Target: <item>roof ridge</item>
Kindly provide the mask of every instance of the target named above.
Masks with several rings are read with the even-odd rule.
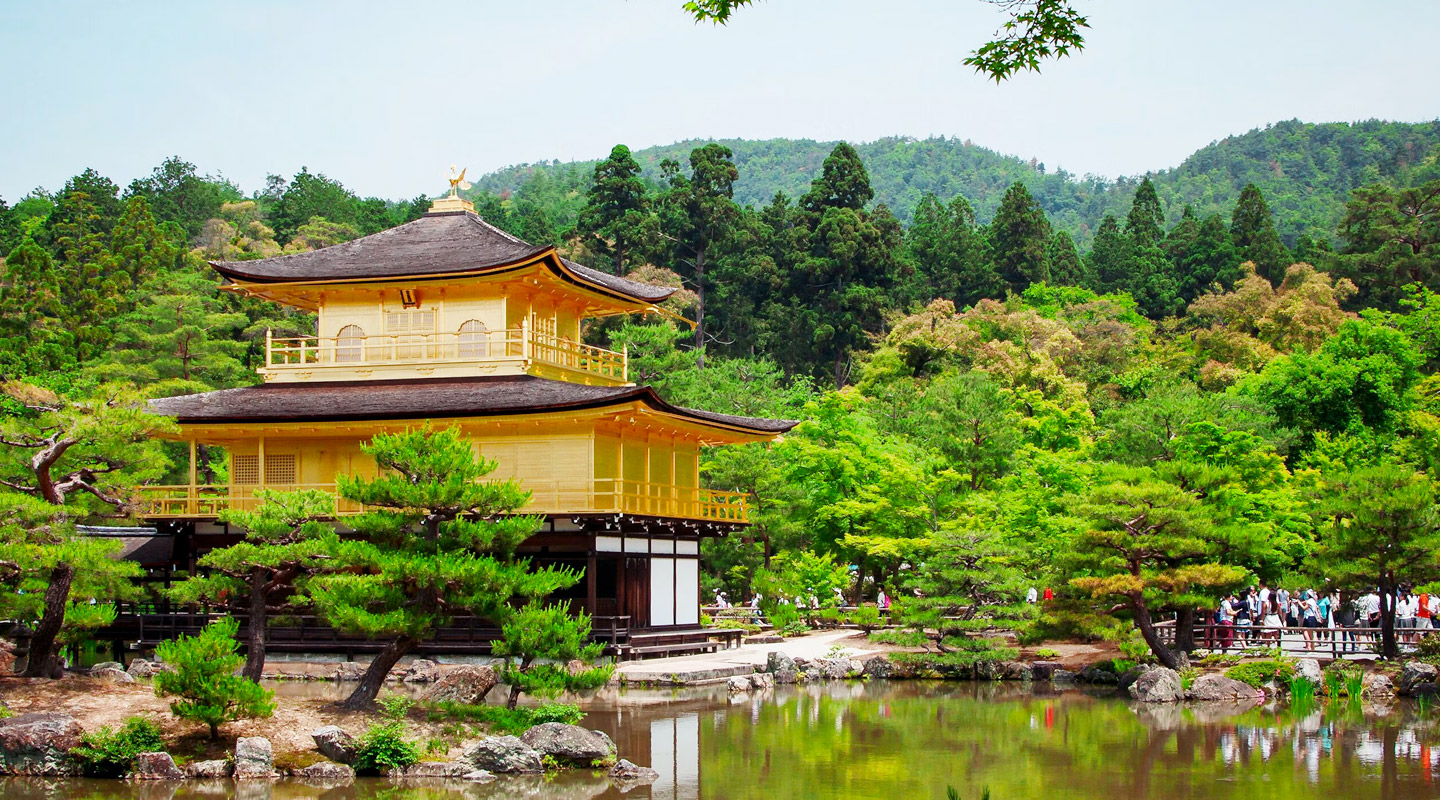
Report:
[[[536,245],[519,238],[490,223],[474,212],[465,212],[467,218],[492,232],[497,234],[513,243],[519,244],[528,247],[536,247]]]

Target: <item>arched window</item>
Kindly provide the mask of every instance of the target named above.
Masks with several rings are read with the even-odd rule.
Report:
[[[357,325],[347,325],[340,330],[336,342],[336,361],[342,363],[358,363],[363,361],[364,331]]]
[[[488,346],[487,327],[479,320],[470,319],[459,326],[457,357],[464,359],[475,359],[488,357]]]

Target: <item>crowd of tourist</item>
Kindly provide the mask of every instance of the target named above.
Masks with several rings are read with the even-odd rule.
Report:
[[[1339,642],[1342,650],[1354,651],[1374,640],[1382,618],[1382,597],[1374,588],[1360,595],[1332,590],[1321,594],[1309,588],[1292,590],[1282,587],[1272,588],[1262,583],[1223,597],[1214,614],[1214,644],[1222,649],[1234,646],[1279,646],[1286,635],[1302,637],[1307,651]],[[1412,643],[1440,617],[1440,595],[1413,592],[1409,586],[1401,586],[1390,599],[1393,604],[1397,639],[1403,643]]]

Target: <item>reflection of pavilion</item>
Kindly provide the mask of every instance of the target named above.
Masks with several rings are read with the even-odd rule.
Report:
[[[661,777],[651,788],[651,800],[698,800],[700,779],[700,745],[699,740],[700,718],[696,712],[652,720],[649,727],[651,766],[659,772]]]

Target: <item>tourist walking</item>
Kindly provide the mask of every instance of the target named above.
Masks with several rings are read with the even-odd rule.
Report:
[[[1397,639],[1402,642],[1413,642],[1418,612],[1418,599],[1410,592],[1408,587],[1402,587],[1395,608]]]
[[[1269,597],[1264,618],[1262,638],[1268,638],[1278,646],[1281,640],[1283,624],[1282,613],[1278,596],[1272,593]]]
[[[1037,603],[1039,598],[1039,591],[1033,586],[1028,589],[1026,596],[1026,602],[1033,605]]]
[[[1320,613],[1317,599],[1313,590],[1306,589],[1302,591],[1298,605],[1306,648],[1313,651],[1315,647],[1316,629],[1320,628]]]

